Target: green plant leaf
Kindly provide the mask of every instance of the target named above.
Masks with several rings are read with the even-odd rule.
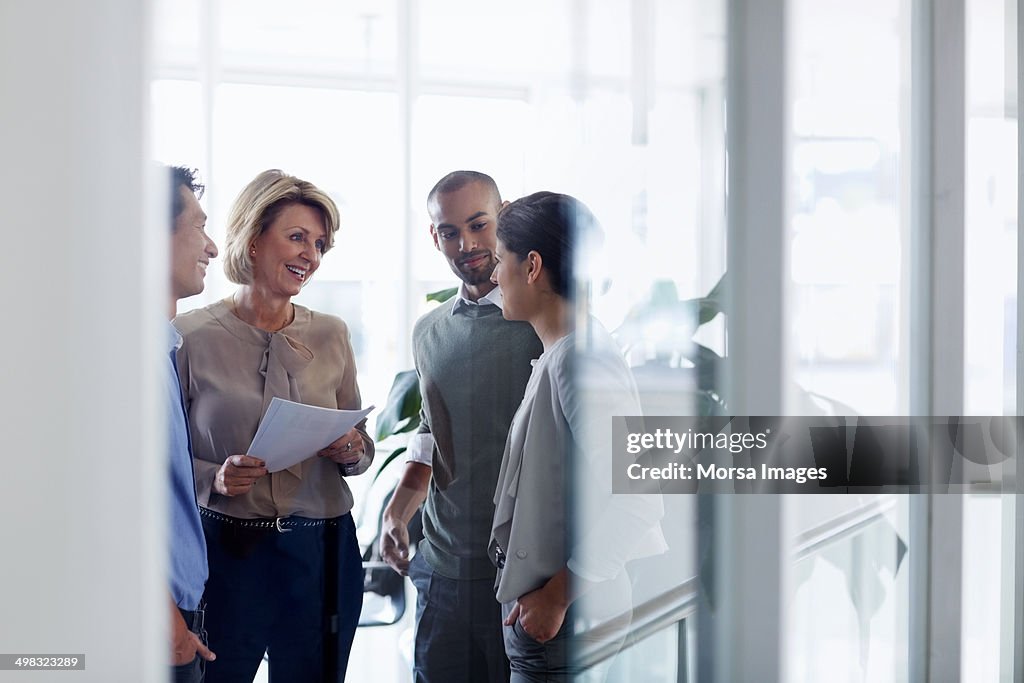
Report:
[[[426,295],[426,299],[429,303],[431,301],[442,302],[447,301],[456,295],[458,291],[458,287],[454,287],[431,292]]]
[[[394,435],[410,431],[417,428],[420,422],[419,415],[421,404],[418,380],[415,370],[406,370],[397,374],[394,380],[384,407],[378,415],[376,438],[379,441]]]
[[[728,273],[726,271],[713,288],[703,299],[714,306],[717,311],[726,314],[727,292],[728,283],[727,280]]]
[[[719,313],[723,312],[719,305],[718,301],[711,299],[699,299],[698,316],[697,314],[698,325],[702,325],[706,324],[716,317]]]
[[[379,477],[387,466],[394,461],[401,455],[406,452],[407,448],[403,446],[398,448],[397,448],[383,461],[377,470],[371,482],[371,485],[376,482]]]
[[[698,327],[708,323],[720,313],[725,314],[726,294],[726,275],[724,274],[708,294],[704,297],[686,300],[681,302],[684,307],[692,311]]]

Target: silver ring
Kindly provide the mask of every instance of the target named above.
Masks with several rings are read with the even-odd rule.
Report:
[[[352,449],[352,442],[347,442],[345,450],[347,451],[351,451]]]

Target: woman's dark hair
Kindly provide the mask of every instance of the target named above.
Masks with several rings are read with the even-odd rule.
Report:
[[[498,218],[497,236],[507,250],[515,253],[521,262],[532,251],[538,252],[549,275],[553,292],[565,298],[572,298],[573,272],[574,259],[579,257],[579,245],[599,236],[600,227],[592,213],[582,202],[568,195],[549,192],[538,192],[512,202],[500,211]]]

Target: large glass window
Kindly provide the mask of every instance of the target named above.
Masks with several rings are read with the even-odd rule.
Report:
[[[967,15],[966,91],[967,101],[965,216],[965,394],[964,398],[965,414],[980,415],[1014,414],[1016,405],[1017,208],[1017,179],[1016,70],[1015,55],[1007,36],[1006,3],[998,0],[970,0],[966,3]]]
[[[364,401],[382,406],[395,373],[412,367],[409,340],[414,321],[433,306],[424,295],[458,283],[429,237],[425,194],[442,175],[457,168],[483,170],[495,177],[506,200],[544,189],[574,194],[589,205],[605,227],[604,251],[585,264],[593,312],[621,344],[650,416],[731,411],[718,369],[729,348],[726,315],[697,321],[693,300],[712,294],[711,309],[726,302],[726,3],[668,0],[478,2],[471,0],[417,2],[225,0],[156,1],[156,78],[151,88],[153,154],[162,161],[199,166],[209,189],[204,200],[212,236],[222,245],[227,211],[236,193],[259,171],[276,167],[310,180],[329,192],[341,209],[342,233],[299,302],[350,322]],[[786,253],[784,390],[786,414],[901,415],[911,409],[912,315],[910,254],[911,160],[911,0],[789,0],[789,43]],[[786,669],[791,680],[905,680],[909,672],[910,512],[907,496],[818,496],[779,500],[787,529],[799,535],[788,594]],[[1016,75],[1004,0],[967,0],[964,413],[1014,413],[1015,401],[1017,240]],[[1008,521],[1006,501],[983,497],[964,502],[964,679],[990,676],[994,659],[1007,656],[990,635],[1005,632],[994,585],[1012,583],[1012,542],[980,531]],[[670,495],[665,502],[669,553],[632,564],[635,603],[649,615],[669,603],[672,589],[697,576],[710,551],[696,552],[695,498]],[[694,619],[634,642],[612,669],[624,677],[680,675],[687,666],[678,648],[693,645]],[[356,648],[410,651],[407,623],[403,634],[361,631]],[[203,294],[180,303],[185,311],[223,297],[234,289],[215,265]],[[353,678],[373,676],[362,664],[378,654],[353,656]],[[374,500],[368,477],[355,483],[357,501]],[[855,530],[834,533],[848,519],[858,519]],[[388,440],[379,451],[383,457],[400,443]],[[406,665],[387,673],[405,681]],[[393,466],[378,487],[398,475]]]
[[[966,133],[964,338],[964,413],[970,415],[1016,414],[1017,330],[1017,213],[1018,209],[1017,124],[1017,76],[1015,43],[1007,29],[1015,24],[1010,5],[999,0],[970,0],[966,1]],[[1013,494],[977,493],[964,496],[963,505],[962,680],[993,681],[1007,678],[1006,662],[1011,658],[1013,606],[1007,595],[1013,592],[1015,543],[1012,532],[1015,504]]]
[[[907,282],[901,264],[908,227],[901,211],[907,180],[901,173],[901,159],[908,153],[907,136],[901,133],[902,92],[908,86],[902,48],[910,40],[900,3],[874,2],[855,6],[840,2],[807,2],[793,1],[793,192],[791,261],[793,284],[791,307],[795,380],[800,387],[793,407],[798,414],[811,411],[805,391],[842,403],[863,415],[901,414],[907,411],[908,396],[899,371],[907,358],[900,352],[901,321],[906,319],[900,292]]]
[[[678,413],[692,409],[694,359],[680,352],[695,335],[724,354],[722,320],[697,331],[680,309],[682,300],[705,295],[724,273],[724,24],[722,7],[665,1],[648,2],[488,4],[451,0],[420,4],[412,15],[402,3],[339,3],[307,0],[283,8],[279,3],[222,1],[183,9],[159,2],[157,77],[152,96],[155,156],[164,161],[199,166],[209,187],[204,200],[211,234],[220,244],[232,199],[250,179],[265,168],[279,168],[314,182],[330,193],[340,207],[342,227],[335,247],[297,301],[349,321],[365,403],[383,404],[394,373],[411,366],[407,341],[416,318],[430,308],[423,295],[457,282],[427,233],[426,194],[439,177],[458,168],[478,169],[493,175],[507,199],[543,189],[572,193],[590,205],[606,229],[605,257],[586,266],[593,275],[594,312],[622,341],[651,409]],[[637,600],[657,608],[660,595],[695,575],[691,499],[671,500],[668,530],[673,554],[636,566]],[[653,646],[669,672],[680,653],[675,628],[643,642],[621,666],[641,672]],[[180,304],[184,311],[228,295],[234,288],[214,266],[203,294]],[[394,634],[361,633],[356,648],[393,648]],[[355,482],[357,499],[374,499],[359,483]],[[414,40],[399,43],[405,26]],[[412,70],[397,68],[408,56]],[[396,444],[384,443],[380,459]]]
[[[909,85],[909,4],[880,1],[858,4],[793,0],[792,11],[791,286],[789,303],[793,379],[788,412],[799,415],[900,415],[909,411],[909,356],[906,350],[909,310],[904,293],[909,284],[905,246],[909,243],[908,202],[909,135],[903,128]],[[805,549],[793,566],[789,607],[788,680],[901,681],[908,677],[909,562],[908,496],[787,496],[782,504]],[[862,521],[857,531],[848,535],[839,531],[853,517]]]

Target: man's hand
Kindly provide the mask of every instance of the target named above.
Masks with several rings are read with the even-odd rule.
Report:
[[[172,665],[177,666],[188,664],[194,660],[197,654],[205,660],[210,661],[216,659],[216,655],[205,645],[197,635],[189,631],[181,614],[171,599],[172,617],[172,642],[171,646],[172,660]]]
[[[382,526],[379,551],[382,559],[398,573],[404,575],[408,575],[409,559],[409,539],[407,522],[386,515],[382,521]]]
[[[415,462],[408,462],[402,477],[393,494],[383,514],[379,548],[382,559],[397,572],[407,576],[409,565],[409,545],[408,522],[426,498],[431,474],[431,467]]]
[[[567,571],[563,569],[540,588],[522,596],[518,599],[503,624],[510,626],[518,619],[524,631],[532,638],[541,643],[551,640],[557,634],[563,623],[569,604],[567,585]]]
[[[248,455],[232,455],[226,459],[216,474],[213,486],[214,491],[219,494],[227,496],[241,495],[249,492],[259,478],[268,475],[264,460]]]

